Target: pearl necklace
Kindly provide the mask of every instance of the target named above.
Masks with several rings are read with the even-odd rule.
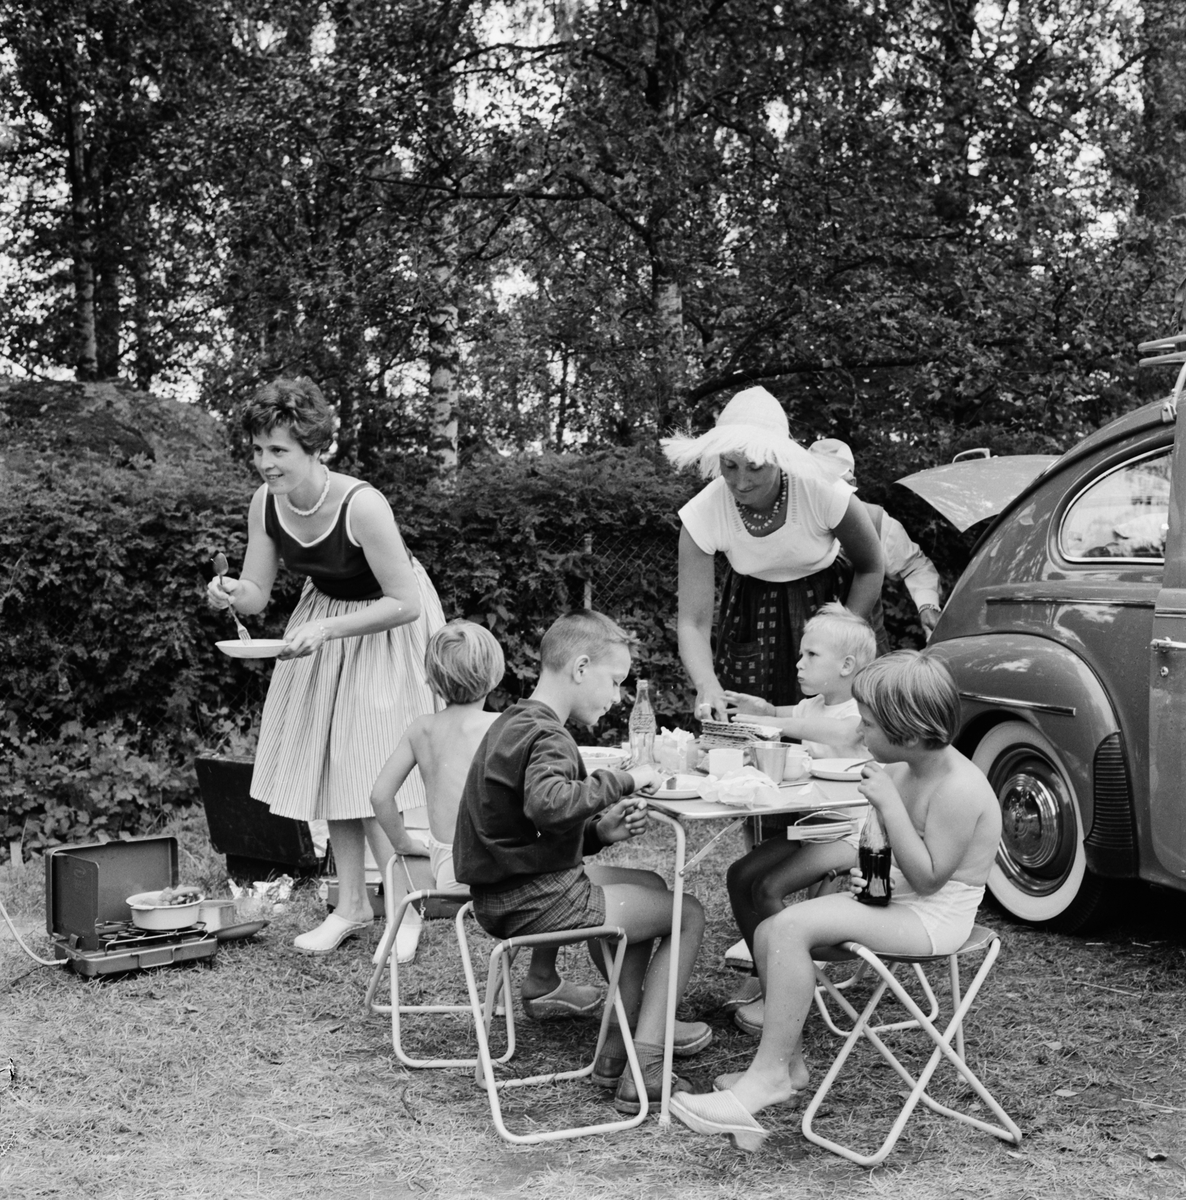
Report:
[[[771,528],[779,517],[788,494],[788,479],[786,473],[781,472],[781,483],[777,499],[769,512],[763,517],[753,516],[747,518],[747,506],[739,504],[737,506],[738,512],[747,531],[753,534],[761,533]]]
[[[294,515],[305,518],[315,515],[323,505],[329,493],[331,480],[329,471],[327,467],[322,467],[325,471],[325,482],[317,501],[312,507],[306,510],[297,509],[290,501],[287,494],[283,494],[282,498],[285,505]]]

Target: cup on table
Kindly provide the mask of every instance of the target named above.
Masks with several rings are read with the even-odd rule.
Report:
[[[719,778],[730,771],[741,769],[745,764],[745,754],[743,748],[723,747],[713,747],[708,750],[708,767],[709,773]]]
[[[788,746],[778,741],[761,740],[750,743],[749,748],[755,767],[776,783],[780,782],[783,778],[788,755]]]
[[[806,779],[810,776],[811,757],[809,752],[799,745],[788,745],[782,778],[785,782],[796,782]]]

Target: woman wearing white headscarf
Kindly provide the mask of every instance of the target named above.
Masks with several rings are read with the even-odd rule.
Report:
[[[828,600],[840,599],[853,611],[868,618],[882,590],[883,557],[876,531],[853,489],[822,468],[790,434],[786,413],[774,396],[760,386],[737,393],[723,409],[713,429],[697,437],[687,434],[663,439],[664,454],[678,468],[696,465],[711,482],[680,510],[678,635],[681,658],[696,692],[695,715],[727,721],[726,689],[759,696],[776,706],[794,704],[802,698],[796,672],[802,628],[810,616]],[[715,586],[714,555],[725,554],[729,567],[722,589],[714,653],[712,646]],[[839,559],[842,547],[850,569]]]

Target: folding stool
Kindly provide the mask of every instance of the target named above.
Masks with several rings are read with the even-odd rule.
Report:
[[[1015,1145],[1021,1143],[1021,1131],[967,1064],[962,1024],[1000,951],[1000,936],[992,930],[976,925],[966,942],[951,955],[916,955],[875,953],[857,942],[846,942],[839,948],[847,957],[859,959],[879,979],[863,1011],[858,1013],[837,985],[817,966],[816,981],[854,1022],[845,1041],[803,1115],[802,1132],[808,1140],[865,1167],[875,1166],[887,1158],[920,1100],[935,1112],[960,1120]],[[813,1121],[855,1045],[862,1038],[868,1039],[911,1090],[880,1147],[870,1156],[814,1132]],[[918,968],[947,960],[951,984],[953,1014],[942,1032],[907,992],[893,973],[898,964],[909,964]],[[943,1058],[951,1064],[1001,1124],[997,1125],[938,1102],[927,1090],[931,1078]],[[882,1040],[880,1033],[917,1028],[935,1045],[926,1065],[916,1080]],[[907,1021],[874,1025],[872,1019],[887,988],[912,1017]],[[961,994],[959,956],[984,951],[984,959],[966,990]],[[925,989],[932,1008],[939,1006],[929,984]],[[834,947],[813,951],[814,958],[823,959]]]
[[[468,987],[480,1059],[475,1075],[477,1083],[486,1089],[496,1130],[507,1142],[527,1144],[586,1136],[635,1127],[645,1119],[649,1110],[646,1088],[618,985],[627,944],[624,929],[609,925],[508,938],[497,942],[490,954],[485,1000],[482,1004],[462,921],[472,904],[467,904],[457,915],[458,939]],[[605,962],[608,984],[596,1047],[588,1064],[579,1068],[516,1079],[496,1080],[493,1065],[507,1061],[514,1051],[514,1023],[510,1004],[506,1004],[509,1048],[500,1059],[491,1060],[489,1032],[498,995],[510,996],[510,962],[520,949],[542,945],[564,945],[595,940],[600,943]],[[624,1041],[628,1065],[639,1095],[640,1113],[617,1121],[518,1135],[507,1129],[502,1114],[500,1092],[507,1089],[588,1078],[593,1071],[609,1028],[611,1003]],[[617,941],[616,953],[610,954],[609,941]]]
[[[397,932],[408,907],[434,899],[457,902],[462,905],[453,920],[459,942],[463,939],[462,926],[470,898],[468,890],[423,889],[411,892],[393,909],[390,899],[395,893],[395,874],[398,856],[393,856],[388,862],[385,875],[385,896],[387,900],[387,923],[376,958],[376,964],[367,989],[364,1002],[369,1012],[391,1015],[393,1051],[404,1065],[415,1068],[476,1067],[479,1058],[418,1058],[410,1056],[402,1045],[402,1016],[406,1014],[430,1015],[471,1012],[469,1003],[406,1005],[400,1002],[400,965],[393,951]],[[374,999],[385,967],[389,967],[391,1004],[376,1003]],[[509,1002],[506,1006],[508,1048],[497,1062],[507,1062],[514,1052],[514,1031]],[[506,993],[509,998],[509,972]]]

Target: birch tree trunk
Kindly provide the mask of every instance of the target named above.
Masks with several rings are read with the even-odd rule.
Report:
[[[457,339],[458,307],[455,298],[455,244],[452,209],[443,209],[436,216],[437,226],[429,240],[430,256],[429,273],[433,286],[433,296],[426,318],[428,338],[429,397],[431,414],[430,455],[435,459],[439,475],[447,476],[458,467],[458,383],[459,351]]]
[[[82,97],[75,87],[69,98],[68,151],[68,177],[70,193],[74,294],[75,373],[79,380],[95,380],[98,375],[98,366],[95,315],[95,239],[86,138],[86,121]]]

